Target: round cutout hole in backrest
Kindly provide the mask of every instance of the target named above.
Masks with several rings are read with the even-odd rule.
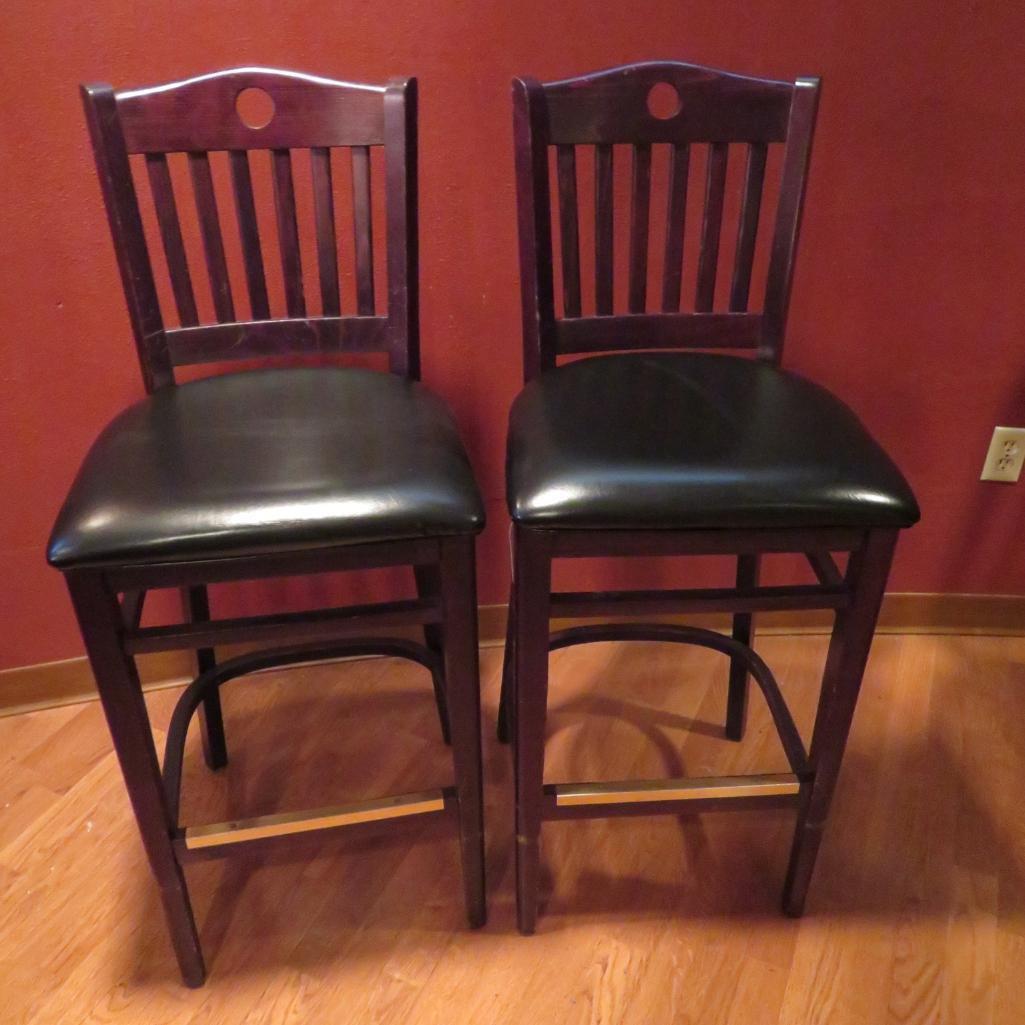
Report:
[[[235,105],[237,114],[244,125],[254,130],[264,128],[273,118],[275,111],[274,101],[266,91],[257,87],[249,87],[242,90],[237,96]]]
[[[679,94],[674,86],[667,82],[657,82],[650,90],[647,97],[647,109],[652,116],[661,120],[667,120],[678,114],[682,106]]]

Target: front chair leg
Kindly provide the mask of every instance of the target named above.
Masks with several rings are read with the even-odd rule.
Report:
[[[436,657],[438,664],[437,669],[431,672],[435,701],[443,739],[446,746],[451,744],[450,724],[445,691],[444,670],[444,645],[442,628],[435,624],[425,624],[423,628],[426,646]],[[440,583],[438,567],[434,565],[415,565],[414,572],[418,596],[421,600],[436,598],[440,595]]]
[[[445,674],[458,806],[462,867],[468,921],[473,928],[481,926],[486,922],[479,672],[474,537],[457,537],[441,540],[440,583]]]
[[[134,661],[121,647],[122,620],[117,597],[99,572],[72,571],[67,574],[68,586],[123,776],[149,862],[157,881],[169,930],[184,982],[193,988],[204,984],[205,968],[183,873],[172,846],[172,834],[177,825],[170,820],[150,724]]]
[[[515,707],[513,718],[516,821],[517,919],[520,932],[528,935],[535,930],[538,898],[539,846],[542,815],[544,752],[548,681],[551,556],[549,541],[546,534],[517,527],[514,540],[513,609],[515,636],[513,655],[515,682],[513,688]]]
[[[851,554],[846,576],[852,595],[851,605],[837,613],[828,651],[809,757],[813,780],[802,786],[802,798],[783,895],[783,911],[795,917],[803,913],[806,897],[839,772],[888,576],[897,535],[897,530],[876,530],[869,532],[861,549]]]
[[[746,724],[749,692],[749,676],[746,664],[738,659],[732,659],[730,663],[725,734],[728,739],[739,741],[743,738]],[[737,562],[736,587],[741,588],[752,588],[758,585],[759,555],[739,555]],[[754,616],[750,613],[736,613],[733,618],[732,638],[749,647],[752,643],[754,632]]]
[[[205,762],[211,770],[224,769],[228,761],[222,709],[218,688],[211,688],[205,696],[199,710],[202,743]],[[183,614],[188,621],[195,623],[208,622],[210,618],[209,601],[206,586],[198,585],[181,589]],[[214,649],[205,648],[196,650],[197,668],[199,673],[203,673],[217,666]]]

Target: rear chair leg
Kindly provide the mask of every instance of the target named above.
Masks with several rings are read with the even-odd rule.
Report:
[[[516,631],[516,620],[514,612],[514,600],[513,589],[511,585],[508,613],[507,627],[503,658],[500,701],[498,714],[497,737],[501,743],[506,744],[511,741],[513,733],[514,681],[513,675]]]
[[[122,621],[117,597],[99,572],[72,571],[67,574],[67,582],[105,714],[148,859],[159,886],[160,896],[184,983],[194,988],[204,984],[205,968],[184,876],[172,845],[172,833],[177,825],[170,820],[147,710],[133,659],[121,648]]]
[[[486,922],[479,672],[474,537],[456,537],[441,540],[440,582],[445,675],[458,806],[461,853],[467,915],[471,927],[480,927]]]
[[[725,734],[728,739],[739,741],[743,738],[746,725],[749,690],[749,677],[746,664],[734,658],[730,663]],[[739,555],[737,562],[736,585],[740,589],[757,587],[760,557],[756,555]],[[752,643],[754,634],[754,616],[750,613],[736,613],[733,618],[732,638],[749,647]]]
[[[871,644],[897,537],[897,530],[876,530],[868,533],[864,545],[850,557],[846,577],[852,593],[851,605],[837,612],[827,657],[809,757],[813,780],[802,785],[802,798],[783,895],[783,911],[794,918],[803,914],[806,897],[836,784]]]
[[[512,656],[515,710],[513,715],[516,822],[517,916],[519,931],[524,934],[533,933],[536,923],[538,896],[539,845],[542,815],[545,730],[548,680],[551,559],[549,542],[546,534],[517,527],[514,540],[513,608],[515,640]]]
[[[439,664],[437,670],[431,673],[435,700],[443,739],[446,746],[451,744],[450,724],[445,692],[444,669],[444,649],[442,628],[435,624],[424,624],[425,646],[437,657]],[[434,565],[415,565],[414,571],[418,596],[421,600],[436,598],[440,595],[440,581],[438,567]]]
[[[211,770],[223,769],[227,764],[228,760],[221,702],[218,688],[212,688],[204,697],[199,710],[202,743],[205,762]],[[201,623],[210,621],[209,599],[206,586],[201,585],[181,588],[182,607],[185,618],[192,623]],[[214,649],[204,648],[196,651],[198,673],[203,673],[217,666]]]

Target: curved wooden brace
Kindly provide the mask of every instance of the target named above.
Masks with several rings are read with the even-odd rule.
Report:
[[[799,733],[774,676],[768,666],[754,650],[730,637],[709,629],[682,625],[661,624],[655,625],[628,623],[576,627],[554,632],[550,635],[549,650],[554,650],[578,644],[617,640],[636,641],[660,641],[691,644],[716,650],[744,663],[763,693],[786,756],[793,772],[803,779],[810,770],[807,753]]]
[[[176,703],[167,732],[162,775],[170,817],[177,824],[180,802],[181,774],[186,736],[191,719],[208,692],[237,677],[267,669],[342,657],[379,655],[403,658],[418,663],[430,671],[437,687],[441,678],[442,668],[439,657],[422,644],[398,638],[341,640],[330,644],[295,645],[245,654],[222,662],[196,677],[183,692]]]

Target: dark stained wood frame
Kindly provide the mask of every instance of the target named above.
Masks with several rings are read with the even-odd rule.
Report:
[[[419,379],[417,168],[417,80],[396,78],[385,85],[356,84],[266,68],[239,68],[145,89],[117,92],[109,85],[83,85],[82,96],[143,376],[148,391],[174,383],[174,367],[274,355],[387,351],[392,372]],[[329,149],[352,148],[356,233],[357,311],[342,315],[339,304]],[[217,323],[200,325],[166,157],[176,152],[187,153]],[[262,149],[270,154],[287,317],[271,318],[251,179],[250,152]],[[307,316],[297,229],[291,150],[311,150],[320,289],[325,316]],[[253,320],[237,320],[224,255],[223,214],[216,206],[208,153],[227,150]],[[169,329],[164,325],[129,158],[144,153],[161,237],[181,326]],[[388,298],[386,315],[375,313],[369,153],[372,146],[384,147],[388,253]],[[262,89],[274,100],[274,115],[266,127],[248,128],[235,111],[236,97],[248,88]]]
[[[117,93],[109,86],[83,86],[83,99],[146,389],[173,387],[176,365],[270,354],[379,350],[388,352],[391,373],[418,378],[416,80],[399,78],[384,86],[355,85],[289,72],[246,67],[158,87]],[[182,755],[189,722],[197,708],[202,713],[205,759],[213,769],[228,763],[218,688],[226,681],[261,668],[354,654],[378,654],[406,658],[425,666],[431,674],[444,738],[452,745],[455,785],[438,790],[434,801],[369,801],[365,810],[276,824],[267,840],[318,829],[372,829],[406,813],[448,817],[459,831],[467,916],[474,927],[486,920],[474,539],[468,535],[154,563],[140,561],[70,568],[64,572],[133,808],[159,889],[183,980],[190,986],[202,985],[206,972],[182,867],[191,858],[221,856],[236,845],[229,822],[216,846],[194,847],[178,818]],[[214,582],[401,565],[415,569],[417,600],[223,620],[211,617],[206,587]],[[327,147],[355,146],[364,174],[357,198],[359,309],[351,316],[339,314]],[[199,673],[175,708],[161,772],[134,659],[137,652],[196,648]],[[199,325],[164,155],[173,151],[188,152],[219,324]],[[270,319],[248,164],[250,149],[272,151],[288,317]],[[235,321],[206,152],[228,148],[251,307],[263,320]],[[289,154],[296,147],[311,147],[324,318],[305,315]],[[164,329],[129,163],[129,153],[145,153],[182,328]],[[374,315],[370,269],[369,152],[371,145],[385,150],[388,265],[387,315]],[[147,589],[179,587],[185,620],[173,626],[141,627]],[[274,99],[275,115],[263,129],[248,129],[235,112],[236,96],[251,85],[264,89]],[[218,664],[213,645],[253,640],[280,645]],[[368,628],[413,626],[424,629],[424,645],[400,638],[365,637]],[[244,844],[251,835],[269,832],[264,826],[239,834]]]
[[[627,66],[550,84],[525,77],[513,81],[525,379],[555,366],[558,355],[629,348],[736,348],[757,350],[760,358],[780,363],[819,93],[819,79],[802,77],[793,83],[744,77],[682,63],[654,62]],[[634,177],[631,206],[631,279],[629,313],[612,313],[612,146],[630,143],[634,151]],[[728,312],[712,312],[726,168],[726,143],[746,143],[749,156]],[[660,143],[672,145],[661,311],[645,312],[646,247],[650,200],[651,145]],[[694,313],[679,313],[689,149],[694,142],[711,144]],[[581,316],[575,145],[596,146],[595,234],[596,316]],[[786,144],[762,313],[747,310],[768,143]],[[565,318],[555,315],[548,147],[556,147]],[[651,87],[661,83],[673,85],[682,100],[678,114],[665,120],[649,114],[646,104]]]
[[[787,82],[753,79],[686,64],[664,62],[631,65],[560,82],[515,79],[513,86],[525,380],[556,367],[558,355],[615,349],[698,348],[750,349],[762,360],[780,363],[818,95],[816,78]],[[898,531],[824,526],[804,529],[628,530],[538,529],[514,525],[513,578],[498,735],[514,745],[516,800],[517,918],[522,933],[534,932],[537,914],[540,826],[547,819],[681,812],[683,789],[664,801],[652,780],[611,785],[543,783],[549,650],[599,640],[658,640],[699,644],[721,650],[730,660],[725,736],[738,741],[744,734],[749,675],[754,674],[765,696],[793,772],[792,794],[775,787],[758,794],[736,780],[712,781],[723,795],[686,801],[688,811],[794,806],[798,821],[782,900],[786,914],[801,915],[843,754]],[[806,754],[772,674],[753,651],[753,614],[766,609],[833,608],[835,620],[810,749]],[[555,558],[716,554],[737,557],[735,588],[591,593],[551,593],[552,563]],[[613,314],[611,306],[612,146],[633,145],[629,313]],[[749,145],[728,313],[712,311],[727,148],[732,141]],[[592,144],[596,151],[596,316],[581,316],[574,145]],[[666,242],[660,311],[647,313],[645,289],[652,144],[671,144]],[[689,147],[710,144],[694,313],[679,313]],[[786,143],[762,314],[746,311],[768,143]],[[725,610],[734,613],[731,637],[677,625],[603,624],[550,634],[551,617],[644,616]],[[760,557],[775,552],[803,553],[815,574],[817,585],[758,586]],[[555,147],[565,317],[555,314],[548,148]],[[657,119],[646,107],[651,87],[667,81],[682,101],[675,116]],[[842,574],[831,552],[849,553]],[[558,800],[567,789],[578,793],[574,804]]]

